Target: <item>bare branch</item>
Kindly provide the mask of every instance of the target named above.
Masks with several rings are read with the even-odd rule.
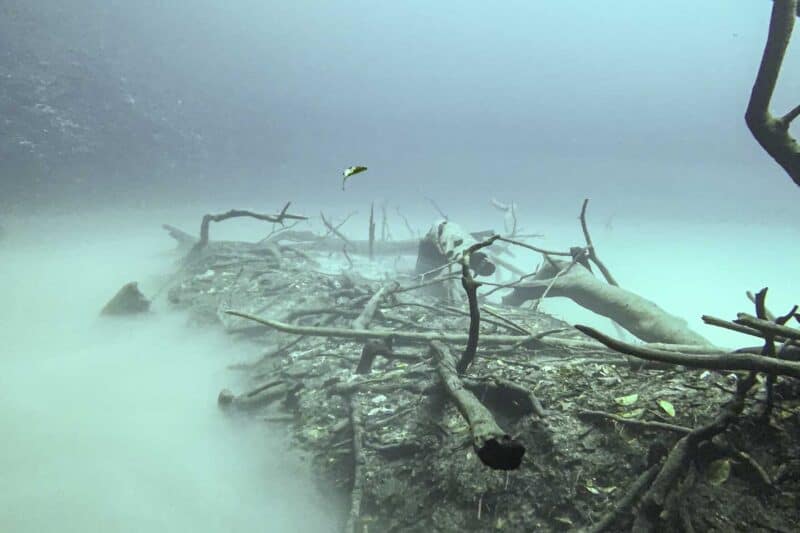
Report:
[[[586,212],[589,200],[587,197],[583,202],[580,214],[580,220],[583,233],[587,247],[590,261],[594,262],[603,275],[606,280],[610,285],[619,286],[617,282],[605,265],[599,258],[596,253],[596,251],[590,236],[586,219]]]
[[[215,215],[207,214],[202,219],[200,233],[200,240],[195,244],[195,249],[199,249],[204,247],[208,244],[209,238],[209,227],[211,222],[218,222],[237,217],[249,217],[269,222],[283,224],[283,220],[307,220],[307,217],[298,215],[288,214],[287,212],[292,202],[287,202],[278,215],[271,215],[261,214],[246,210],[240,210],[232,209],[225,213]]]
[[[324,225],[325,225],[329,232],[333,234],[340,239],[347,245],[351,242],[337,229],[345,222],[342,222],[339,226],[335,227],[327,220],[322,212],[320,212],[320,216]],[[347,218],[349,218],[349,214]]]
[[[781,118],[775,118],[770,112],[769,108],[786,51],[792,34],[796,16],[799,8],[797,0],[774,0],[766,43],[762,58],[745,115],[747,125],[755,139],[762,147],[787,173],[796,184],[800,187],[800,148],[795,140],[788,132],[789,123],[800,114],[800,105]]]
[[[575,328],[605,345],[613,350],[646,360],[663,362],[690,367],[717,370],[745,370],[800,378],[800,362],[785,361],[749,354],[730,353],[722,354],[686,354],[670,352],[632,345],[609,337],[590,327],[576,324]]]
[[[477,298],[477,290],[481,284],[475,280],[470,269],[470,263],[471,255],[477,251],[493,244],[500,236],[495,235],[486,240],[472,245],[462,254],[460,259],[462,274],[461,281],[468,298],[470,314],[469,334],[468,338],[467,345],[456,367],[459,374],[463,374],[473,361],[476,353],[479,338],[480,322],[480,310]]]
[[[571,257],[573,253],[569,252],[562,252],[546,250],[535,246],[512,239],[507,238],[499,236],[497,240],[518,246],[540,253],[544,255],[562,256],[566,256]]]
[[[430,345],[430,353],[435,361],[437,372],[450,398],[469,425],[472,436],[474,449],[483,464],[493,469],[502,470],[514,470],[518,468],[525,453],[525,447],[500,428],[491,412],[478,400],[472,392],[467,391],[457,372],[455,357],[451,353],[448,347],[440,342],[432,341]]]
[[[788,128],[793,120],[800,116],[800,104],[783,116],[780,120],[786,129]]]
[[[751,315],[744,313],[738,313],[736,323],[756,329],[767,335],[776,336],[792,339],[800,339],[800,330],[771,322],[767,320],[759,319]]]

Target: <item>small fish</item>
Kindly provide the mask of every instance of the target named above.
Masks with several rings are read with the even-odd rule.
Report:
[[[342,190],[345,190],[345,184],[348,178],[356,174],[367,171],[367,166],[353,166],[346,168],[343,172],[342,186]]]

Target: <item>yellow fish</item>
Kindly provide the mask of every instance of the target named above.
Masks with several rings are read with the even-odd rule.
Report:
[[[353,166],[346,168],[343,172],[342,186],[342,190],[345,190],[345,184],[348,178],[356,174],[367,171],[367,166]]]

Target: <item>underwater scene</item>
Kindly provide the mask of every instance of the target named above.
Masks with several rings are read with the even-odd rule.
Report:
[[[800,179],[800,45],[798,0],[703,0],[590,2],[575,0],[392,2],[296,0],[138,0],[0,0],[0,532],[309,532],[800,532]]]

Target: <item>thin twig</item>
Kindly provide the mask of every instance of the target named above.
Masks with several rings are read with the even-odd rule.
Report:
[[[610,413],[594,410],[580,410],[577,414],[582,415],[606,418],[625,425],[633,426],[645,429],[659,429],[681,434],[687,434],[691,432],[691,428],[677,425],[653,421],[647,421],[627,418]]]
[[[345,245],[349,245],[350,241],[339,231],[338,227],[335,227],[327,220],[322,212],[320,212],[320,216],[324,225],[325,225],[328,231],[343,241],[344,241]]]
[[[589,200],[587,197],[583,203],[580,214],[580,220],[583,233],[588,251],[588,258],[593,262],[594,262],[603,275],[606,280],[610,285],[619,286],[617,282],[605,265],[599,258],[596,253],[596,251],[590,236],[586,219],[586,212]]]
[[[444,220],[448,220],[449,218],[432,198],[427,198],[427,199],[431,204],[437,212]]]
[[[552,251],[544,249],[519,241],[512,239],[507,238],[500,236],[497,240],[518,246],[534,251],[538,253],[546,255],[563,256],[572,256],[572,252],[564,252]]]

